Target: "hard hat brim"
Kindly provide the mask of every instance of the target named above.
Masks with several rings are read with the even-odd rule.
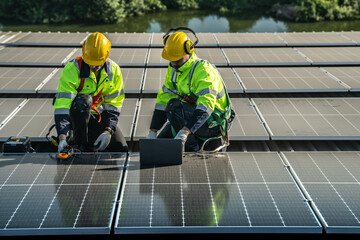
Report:
[[[185,54],[182,56],[174,56],[168,53],[168,51],[166,51],[165,47],[164,47],[161,55],[163,59],[164,58],[165,60],[172,61],[177,61],[181,59],[181,58],[185,56]]]

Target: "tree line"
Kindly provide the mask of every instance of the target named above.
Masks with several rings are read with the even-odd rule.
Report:
[[[214,10],[222,12],[238,12],[245,9],[267,9],[270,14],[278,18],[286,19],[292,21],[315,21],[359,18],[360,12],[359,4],[360,0],[78,0],[76,1],[70,0],[0,0],[0,17],[33,24],[40,23],[62,23],[70,21],[91,21],[101,23],[113,23],[123,19],[129,16],[146,14],[144,13],[170,9],[190,10],[188,9]]]

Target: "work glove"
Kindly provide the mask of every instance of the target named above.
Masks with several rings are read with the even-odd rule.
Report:
[[[175,137],[175,139],[180,139],[182,140],[183,152],[185,148],[185,144],[187,140],[187,138],[190,133],[190,131],[183,129],[181,129],[177,134]]]
[[[95,147],[94,151],[103,151],[108,145],[110,143],[111,135],[108,131],[105,131],[101,134],[100,134],[94,143],[94,147]],[[99,145],[98,146],[98,147],[95,146]]]
[[[60,153],[68,144],[65,140],[61,140],[58,145],[58,152]]]
[[[146,139],[156,139],[157,137],[157,133],[151,130],[150,129],[148,136],[147,134]]]

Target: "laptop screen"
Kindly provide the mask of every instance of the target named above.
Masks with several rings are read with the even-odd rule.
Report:
[[[181,139],[139,139],[140,157],[140,165],[177,165],[182,164],[182,143]]]

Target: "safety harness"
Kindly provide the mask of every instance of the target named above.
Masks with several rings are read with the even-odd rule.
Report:
[[[96,108],[98,104],[102,101],[101,94],[103,89],[101,89],[96,95],[92,97],[93,101],[93,103],[91,109],[92,110],[96,112],[99,116],[99,118],[98,122],[102,121],[101,120],[101,115],[97,109]],[[81,56],[77,56],[76,59],[78,64],[77,65],[79,72],[81,72],[82,61],[82,57]],[[79,86],[76,90],[77,90],[77,93],[80,93],[83,88],[85,80],[85,78],[80,78],[81,80]],[[78,74],[80,75],[80,73]]]
[[[229,96],[225,84],[219,73],[219,76],[222,82],[223,87],[223,91],[218,94],[217,98],[221,98],[225,95],[226,96],[227,108],[223,111],[216,108],[214,110],[210,116],[207,120],[209,127],[212,128],[219,125],[220,127],[221,135],[213,138],[207,139],[199,138],[205,141],[202,146],[201,150],[202,152],[206,143],[212,140],[219,139],[221,136],[225,144],[214,150],[214,151],[218,151],[223,148],[229,145],[229,137],[228,133],[231,125],[230,124],[232,120],[231,115],[232,115],[231,104]],[[189,74],[189,80],[188,84],[189,90],[189,96],[176,94],[180,98],[185,101],[191,104],[196,105],[197,99],[198,101],[198,96],[191,91],[191,83],[194,72],[196,68],[201,62],[205,62],[212,65],[217,71],[216,67],[212,64],[202,59],[196,59],[194,64],[193,64]],[[172,69],[172,77],[171,81],[177,93],[177,87],[176,82],[177,74],[175,70],[176,69]]]

